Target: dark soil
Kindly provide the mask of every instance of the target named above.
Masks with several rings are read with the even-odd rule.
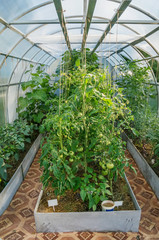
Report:
[[[6,185],[10,180],[19,166],[20,164],[23,160],[25,156],[29,150],[31,146],[37,137],[39,133],[38,132],[34,132],[31,138],[31,143],[27,143],[26,141],[25,145],[25,149],[24,151],[20,151],[18,152],[19,154],[19,159],[18,161],[13,158],[13,157],[9,159],[8,164],[9,164],[13,167],[8,168],[7,171],[7,179],[6,184],[4,181],[0,183],[0,193],[3,190]]]
[[[79,191],[73,192],[73,190],[69,190],[71,191],[67,191],[65,195],[60,197],[58,201],[58,206],[55,206],[55,211],[58,212],[78,212],[93,211],[88,209],[88,202],[84,202],[81,200]],[[135,208],[129,193],[128,187],[124,179],[119,179],[115,184],[114,182],[113,189],[114,201],[123,201],[123,206],[114,209],[117,210],[135,210]],[[48,202],[46,201],[53,199],[57,199],[57,198],[53,192],[53,188],[49,187],[44,190],[40,203],[38,210],[38,212],[53,212],[53,207],[48,207]],[[97,211],[101,211],[101,202],[100,202],[97,207]],[[113,198],[109,198],[110,201]]]
[[[149,143],[145,141],[142,141],[142,142],[137,138],[134,137],[129,131],[125,131],[128,137],[131,139],[138,150],[145,159],[149,165],[150,165],[153,170],[157,175],[158,177],[159,175],[159,163],[157,166],[156,164],[158,160],[159,162],[159,160],[156,159],[159,158],[155,155],[154,154],[152,150],[152,145]]]
[[[152,152],[152,148],[151,144],[143,142],[140,144],[138,144],[138,141],[133,140],[134,144],[138,150],[140,152],[147,162],[158,176],[159,176],[159,165],[154,164],[157,162],[157,156],[155,156]]]

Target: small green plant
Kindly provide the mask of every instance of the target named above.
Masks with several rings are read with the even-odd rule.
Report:
[[[18,161],[19,157],[19,151],[23,151],[25,147],[26,142],[30,143],[31,139],[30,138],[33,132],[33,125],[28,125],[27,121],[22,120],[24,121],[15,120],[13,124],[7,124],[4,126],[0,127],[0,137],[1,135],[0,144],[0,175],[1,181],[6,181],[7,179],[7,168],[12,167],[10,159],[12,158],[12,161]]]
[[[30,73],[32,78],[30,81],[22,83],[22,90],[24,91],[28,90],[25,95],[25,97],[20,97],[18,100],[19,107],[18,105],[17,112],[19,113],[19,117],[23,119],[28,119],[26,120],[30,123],[34,123],[39,124],[45,116],[49,109],[49,106],[45,106],[45,102],[50,99],[53,98],[54,93],[53,89],[50,84],[51,79],[50,75],[44,72],[43,66],[39,66],[34,74],[32,71],[33,65],[30,65],[31,68]]]

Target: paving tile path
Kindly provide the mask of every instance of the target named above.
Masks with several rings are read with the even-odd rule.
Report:
[[[38,161],[42,150],[39,150],[24,180],[16,194],[13,199],[10,205],[4,213],[0,218],[0,238],[3,240],[55,240],[63,240],[122,240],[159,240],[159,202],[137,167],[134,161],[128,152],[126,153],[135,168],[137,172],[137,175],[133,172],[126,170],[128,179],[135,194],[139,204],[142,210],[142,215],[140,223],[139,233],[133,233],[129,232],[125,233],[121,232],[110,232],[104,233],[88,232],[54,233],[36,233],[33,213],[36,202],[40,191],[42,186],[40,182],[40,178],[41,172]]]

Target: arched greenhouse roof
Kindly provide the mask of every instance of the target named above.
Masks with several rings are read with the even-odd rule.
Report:
[[[66,50],[89,48],[92,52],[96,52],[102,60],[104,62],[116,71],[116,66],[123,64],[126,58],[132,60],[136,60],[145,64],[149,64],[154,62],[158,65],[156,72],[152,70],[152,84],[156,90],[156,108],[159,109],[159,79],[158,75],[159,49],[159,0],[153,0],[150,1],[146,0],[53,0],[0,0],[0,11],[0,123],[11,122],[16,118],[16,109],[18,97],[22,95],[21,87],[21,83],[29,80],[29,74],[25,74],[31,63],[35,66],[42,64],[46,65],[47,71],[51,71],[56,67],[61,56]]]

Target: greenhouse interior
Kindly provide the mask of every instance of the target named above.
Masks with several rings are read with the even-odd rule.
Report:
[[[0,0],[0,240],[31,240],[35,239],[44,240],[144,240],[159,240],[159,0],[4,0]]]

